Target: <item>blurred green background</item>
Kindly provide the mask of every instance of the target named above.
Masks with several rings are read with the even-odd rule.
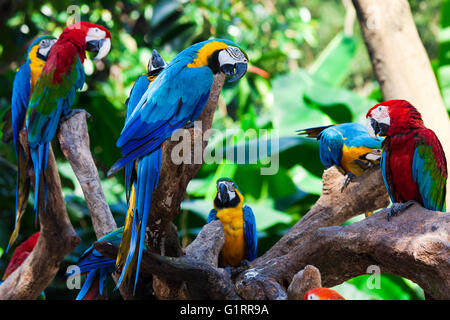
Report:
[[[226,164],[205,164],[189,185],[181,213],[176,221],[182,246],[187,245],[203,226],[212,204],[216,179],[227,175],[235,180],[255,213],[258,227],[259,256],[269,248],[310,209],[321,193],[323,168],[318,157],[318,146],[315,140],[295,136],[296,129],[342,122],[361,121],[369,107],[382,99],[379,87],[374,77],[358,24],[347,7],[350,1],[288,0],[236,1],[210,0],[195,1],[181,0],[146,1],[140,0],[106,1],[25,1],[0,1],[0,20],[4,22],[0,27],[0,119],[9,108],[15,70],[24,62],[27,47],[34,37],[43,33],[51,33],[58,36],[66,25],[68,5],[79,5],[82,20],[102,24],[111,31],[113,44],[110,54],[101,62],[85,61],[86,87],[78,95],[73,108],[85,108],[92,116],[88,121],[92,152],[99,170],[104,191],[118,225],[123,225],[126,208],[122,174],[106,180],[105,173],[120,154],[115,144],[123,125],[125,114],[124,103],[136,78],[144,72],[154,47],[168,61],[189,45],[212,37],[232,39],[247,51],[252,68],[238,84],[225,84],[212,127],[222,131],[227,128],[256,130],[253,136],[238,136],[235,145],[230,144],[230,137],[211,139],[209,147],[220,146],[226,139],[228,148],[244,148],[258,139],[258,129],[279,130],[279,152],[272,151],[272,157],[279,157],[280,167],[276,175],[260,175],[263,159],[247,158],[248,164],[233,164],[230,158]],[[446,104],[450,109],[450,0],[434,0],[424,1],[409,1],[421,37],[439,81]],[[90,218],[78,183],[69,165],[61,154],[58,144],[53,143],[70,218],[83,242],[65,259],[60,272],[46,292],[48,299],[73,299],[79,290],[68,290],[63,275],[68,265],[76,263],[78,257],[95,239]],[[0,143],[0,273],[4,271],[12,252],[4,253],[12,229],[15,198],[15,156],[13,143]],[[359,276],[335,288],[348,299],[423,299],[423,291],[411,281],[383,273],[380,289],[369,289],[367,285],[368,276]],[[36,231],[31,197],[22,225],[19,243]],[[346,223],[360,220],[359,216]]]

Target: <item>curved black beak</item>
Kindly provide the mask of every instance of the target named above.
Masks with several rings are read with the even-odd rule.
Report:
[[[235,82],[241,79],[245,74],[247,70],[248,64],[246,63],[236,63],[234,67],[234,72],[235,70],[234,77],[231,79],[227,81],[229,82]]]
[[[166,65],[165,61],[160,55],[157,51],[157,50],[154,49],[152,53],[151,62],[154,71],[154,69],[157,69],[162,68]]]
[[[227,186],[223,183],[220,183],[218,187],[218,193],[220,194],[221,202],[223,203],[227,203],[229,200],[229,195],[227,190]]]
[[[86,45],[86,50],[90,52],[97,53],[101,50],[100,49],[102,46],[105,39],[101,39],[99,40],[92,40],[87,42]]]
[[[384,136],[386,136],[389,128],[389,125],[382,123],[378,122],[372,118],[370,118],[370,123],[373,129],[375,135]]]

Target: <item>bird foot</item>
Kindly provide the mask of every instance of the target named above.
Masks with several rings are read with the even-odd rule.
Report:
[[[358,165],[362,167],[363,168],[365,169],[363,170],[369,169],[369,168],[374,166],[374,163],[370,162],[371,161],[356,159],[358,160],[354,160],[353,162]]]
[[[345,175],[345,179],[343,185],[342,183],[341,192],[345,191],[344,190],[347,186],[356,176],[351,172],[347,172]]]
[[[412,205],[417,203],[418,202],[414,200],[410,200],[404,203],[393,203],[391,207],[387,209],[387,215],[386,217],[389,222],[390,220],[390,218],[401,213]]]
[[[91,117],[91,114],[86,111],[87,110],[81,109],[71,109],[65,113],[61,117],[61,122],[65,121],[69,119],[75,115],[75,114],[83,112],[84,113],[85,113],[87,118]]]

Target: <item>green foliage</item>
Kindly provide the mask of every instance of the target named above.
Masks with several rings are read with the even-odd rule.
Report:
[[[341,1],[298,0],[252,1],[202,0],[198,1],[176,0],[145,1],[139,0],[107,1],[36,0],[32,2],[17,1],[15,11],[0,13],[5,23],[1,25],[0,54],[0,117],[4,116],[9,108],[13,80],[16,68],[24,62],[27,46],[35,36],[47,32],[58,36],[70,15],[66,10],[69,5],[78,5],[81,11],[81,19],[107,26],[112,34],[112,49],[105,61],[93,63],[89,58],[85,64],[87,89],[77,94],[74,108],[85,108],[92,116],[88,122],[92,152],[99,170],[104,192],[119,226],[123,225],[126,208],[122,174],[106,180],[106,172],[121,154],[115,146],[125,118],[125,101],[136,78],[145,71],[153,47],[169,62],[179,51],[194,43],[213,37],[230,39],[242,46],[249,55],[251,65],[268,72],[269,79],[251,71],[237,84],[226,83],[212,127],[225,134],[211,137],[208,148],[225,152],[247,150],[252,146],[278,141],[278,146],[265,155],[247,153],[243,163],[235,163],[235,157],[227,156],[224,163],[204,164],[195,178],[188,186],[186,198],[182,205],[182,212],[176,220],[183,246],[192,240],[204,224],[215,194],[215,181],[224,175],[234,179],[256,215],[258,234],[258,255],[262,254],[310,209],[321,193],[323,168],[319,160],[317,140],[297,137],[295,130],[327,124],[362,120],[366,111],[382,97],[374,79],[361,36],[342,33],[345,11]],[[54,142],[53,147],[56,154],[70,219],[83,241],[63,262],[60,273],[46,291],[47,299],[73,299],[78,292],[66,289],[63,273],[95,239],[91,221],[77,179]],[[13,216],[15,200],[15,155],[12,143],[0,144],[0,239],[0,271],[4,270],[12,252],[3,253],[13,226]],[[382,274],[382,288],[369,292],[366,285],[367,276],[356,277],[338,288],[347,298],[380,299],[423,299],[420,289],[400,277]],[[434,62],[448,107],[450,99],[450,64],[448,28],[449,1],[443,0],[439,58]],[[419,12],[415,17],[428,49],[434,42],[427,32],[433,13],[423,10],[417,2],[411,1],[412,7]],[[36,231],[31,197],[22,225],[19,243]],[[279,170],[273,175],[261,175],[261,169],[269,167],[267,160],[279,160]],[[226,129],[256,130],[249,134],[226,135]],[[436,0],[426,4],[434,9]],[[261,133],[260,129],[268,130],[268,136]]]

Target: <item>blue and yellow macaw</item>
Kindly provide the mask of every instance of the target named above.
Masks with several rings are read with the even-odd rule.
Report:
[[[225,242],[221,251],[219,265],[222,267],[235,267],[240,265],[243,260],[252,261],[257,257],[257,240],[256,221],[252,210],[248,205],[244,205],[244,197],[232,179],[226,178],[220,178],[217,182],[217,191],[213,203],[214,208],[210,212],[207,219],[207,223],[216,220],[220,220],[224,228]]]
[[[98,296],[103,294],[103,290],[106,284],[107,279],[116,268],[116,260],[105,257],[101,254],[91,245],[81,256],[77,265],[80,269],[79,273],[66,274],[67,277],[88,273],[86,279],[79,293],[76,298],[76,300],[95,300]],[[124,227],[121,227],[107,234],[97,241],[106,241],[118,245],[121,241]]]
[[[117,258],[117,267],[121,269],[127,257],[122,254],[129,252],[129,247],[135,206],[135,192],[134,192],[137,175],[136,170],[139,161],[135,160],[125,165],[124,169],[125,175],[125,186],[128,209],[125,225],[125,233],[123,237],[125,240],[121,242]],[[140,76],[136,81],[125,104],[127,107],[126,122],[135,109],[142,97],[156,77],[167,65],[163,58],[159,54],[156,50],[153,50],[152,56],[148,64],[148,72]],[[131,277],[131,273],[127,273],[125,277],[127,280]],[[132,271],[130,267],[128,271]]]
[[[381,147],[382,139],[375,139],[369,136],[364,125],[357,123],[344,123],[342,124],[297,130],[298,134],[316,138],[319,142],[320,158],[323,165],[328,168],[334,165],[344,174],[346,175],[346,179],[342,187],[342,191],[346,187],[353,177],[362,175],[365,169],[366,169],[375,163],[379,163],[381,156]]]
[[[87,51],[98,53],[94,59],[101,59],[107,55],[111,46],[111,34],[106,28],[89,22],[78,22],[65,28],[52,48],[36,84],[28,105],[26,126],[31,157],[35,175],[35,201],[36,221],[38,214],[38,209],[41,205],[45,209],[47,200],[46,189],[45,172],[47,165],[50,142],[55,136],[61,116],[69,116],[73,111],[71,107],[75,97],[76,90],[82,88],[85,78],[83,66]],[[44,195],[39,194],[42,186]]]
[[[136,182],[131,192],[130,203],[135,202],[135,208],[132,221],[129,225],[131,229],[131,234],[129,240],[124,236],[123,241],[130,243],[122,248],[128,248],[128,252],[120,252],[122,258],[126,256],[118,286],[126,274],[131,274],[133,266],[137,260],[136,266],[135,287],[137,282],[144,244],[145,232],[149,216],[152,194],[158,183],[161,165],[162,145],[172,134],[176,130],[184,127],[198,118],[202,112],[207,102],[213,82],[213,75],[220,72],[233,77],[230,81],[237,81],[246,73],[248,62],[247,56],[231,41],[219,39],[213,39],[195,44],[178,54],[156,78],[144,94],[133,112],[127,120],[116,145],[121,149],[123,157],[114,164],[108,173],[109,177],[129,163],[138,160],[136,172]],[[128,232],[126,224],[124,234]],[[134,193],[135,200],[131,201]],[[135,254],[137,250],[137,259]]]
[[[13,136],[18,166],[16,190],[15,226],[8,245],[7,250],[13,245],[18,236],[20,227],[20,221],[22,216],[25,211],[28,200],[30,181],[28,175],[28,167],[29,161],[27,155],[19,140],[19,134],[25,124],[26,114],[30,97],[35,87],[38,78],[44,66],[51,48],[56,41],[56,38],[50,35],[44,35],[36,38],[31,44],[28,49],[27,56],[27,60],[18,70],[15,76],[13,85],[11,109],[12,126]]]

